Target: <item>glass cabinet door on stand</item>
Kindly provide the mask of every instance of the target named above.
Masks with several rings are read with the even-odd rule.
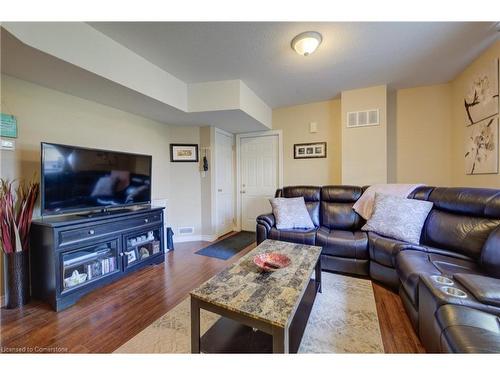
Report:
[[[124,267],[127,268],[140,263],[148,258],[153,257],[162,253],[161,240],[162,236],[162,232],[160,228],[145,230],[129,236],[125,236],[124,241],[126,249],[124,251]]]
[[[61,274],[62,280],[62,293],[64,293],[82,286],[96,281],[121,271],[118,240],[112,240],[107,242],[76,250],[65,252],[61,255],[62,270]]]

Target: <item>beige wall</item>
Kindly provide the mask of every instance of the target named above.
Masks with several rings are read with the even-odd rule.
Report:
[[[194,231],[191,235],[198,235],[202,233],[201,222],[201,177],[199,169],[199,163],[184,163],[180,163],[165,163],[167,168],[170,164],[169,173],[169,183],[168,210],[171,214],[169,224],[173,229],[175,234],[174,239],[179,240],[183,237],[178,234],[178,227],[193,227]],[[200,127],[176,126],[169,125],[169,143],[183,143],[200,144]]]
[[[342,121],[341,125],[342,133],[342,184],[353,185],[366,185],[378,183],[386,183],[388,178],[387,161],[387,89],[385,85],[360,89],[343,91],[341,97],[341,103]],[[379,109],[380,125],[355,128],[346,128],[347,112],[358,111],[371,109]]]
[[[273,110],[273,129],[281,129],[283,133],[283,139],[284,153],[283,157],[284,171],[284,185],[324,185],[340,183],[341,154],[340,119],[340,99],[280,108]],[[327,142],[327,158],[315,159],[305,159],[301,160],[293,158],[293,145],[297,143],[310,143],[312,142]],[[316,122],[318,127],[318,133],[310,133],[309,128],[310,122]]]
[[[198,143],[200,139],[200,129],[195,127],[169,126],[102,105],[46,88],[2,74],[1,79],[1,96],[2,112],[11,113],[17,117],[19,136],[16,140],[16,151],[0,151],[0,172],[2,178],[29,178],[36,172],[39,177],[40,153],[40,142],[44,141],[149,154],[153,156],[153,184],[152,193],[153,199],[168,198],[168,221],[175,229],[179,226],[195,226],[195,233],[201,233],[201,201],[199,165],[195,163],[170,163],[169,144],[175,142]]]
[[[396,173],[396,182],[403,183],[423,183],[434,186],[450,186],[452,182],[452,143],[451,88],[451,84],[444,84],[398,90],[396,94],[396,135],[395,139],[396,151],[395,157]]]
[[[500,41],[497,41],[471,64],[451,82],[452,92],[452,126],[453,130],[452,135],[452,184],[456,186],[487,187],[496,188],[500,188],[500,174],[470,175],[465,175],[464,156],[465,151],[464,144],[465,129],[464,114],[465,112],[463,102],[466,90],[478,69],[485,64],[489,64],[493,59],[500,58]]]

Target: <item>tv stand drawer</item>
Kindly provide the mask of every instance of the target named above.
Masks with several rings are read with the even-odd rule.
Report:
[[[85,241],[97,239],[103,236],[107,236],[125,231],[129,229],[136,228],[153,224],[161,224],[162,222],[161,213],[157,212],[126,219],[118,218],[115,220],[109,218],[103,224],[96,224],[59,231],[57,248],[77,244]]]

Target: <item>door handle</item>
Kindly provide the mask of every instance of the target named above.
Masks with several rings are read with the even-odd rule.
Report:
[[[247,192],[245,190],[241,190],[240,192],[241,194],[245,194]]]
[[[218,192],[222,192],[222,189],[218,189]]]

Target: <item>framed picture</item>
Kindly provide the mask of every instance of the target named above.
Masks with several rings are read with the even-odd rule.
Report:
[[[498,129],[499,125],[497,117],[492,117],[465,128],[465,172],[467,175],[490,174],[498,174],[498,158],[499,154],[498,149],[499,140],[498,137],[499,131]]]
[[[314,143],[294,144],[294,159],[322,158],[327,158],[327,142],[317,142],[319,143]]]
[[[468,85],[465,92],[463,101],[464,105],[464,112],[465,124],[467,127],[481,122],[499,113],[499,64],[499,60],[495,59],[486,63],[482,66],[478,68]]]
[[[198,155],[198,144],[170,144],[170,152],[171,162],[199,162]]]
[[[136,251],[134,248],[133,250],[129,250],[124,252],[124,253],[127,258],[127,264],[130,264],[136,261],[137,260],[137,256]]]

